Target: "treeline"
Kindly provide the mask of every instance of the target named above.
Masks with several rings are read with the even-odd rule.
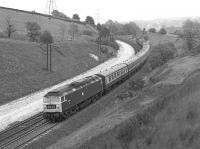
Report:
[[[167,32],[165,28],[163,27],[161,28],[159,28],[161,29],[157,31],[155,28],[150,28],[149,27],[148,32],[153,33],[166,34],[167,34]]]
[[[131,22],[125,23],[123,24],[116,21],[108,20],[105,24],[106,27],[110,30],[112,34],[117,35],[132,35],[136,36],[136,35],[141,33],[141,32],[140,28],[135,24],[137,23]]]
[[[62,19],[70,20],[71,19],[79,21],[81,20],[80,16],[77,14],[73,14],[71,18],[62,12],[61,12],[57,10],[53,10],[51,14],[52,14],[52,16]],[[84,23],[92,25],[96,25],[95,24],[94,18],[90,16],[86,16]]]
[[[182,28],[182,33],[179,34],[179,37],[185,40],[188,50],[192,52],[200,52],[200,23],[195,21],[188,20],[184,22]]]

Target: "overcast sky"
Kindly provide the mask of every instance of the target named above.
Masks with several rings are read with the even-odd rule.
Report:
[[[183,17],[194,16],[200,16],[200,0],[53,0],[57,2],[56,3],[57,9],[63,12],[70,17],[75,13],[79,14],[82,20],[88,15],[92,16],[96,20],[98,15],[100,21],[103,22],[110,19],[122,22],[126,22],[134,20],[149,20],[159,18]],[[13,8],[31,11],[34,10],[41,13],[45,13],[46,9],[47,0],[0,0],[0,6]]]

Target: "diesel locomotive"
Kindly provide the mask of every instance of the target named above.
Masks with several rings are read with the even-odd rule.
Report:
[[[92,75],[73,82],[64,86],[58,88],[49,92],[44,96],[43,101],[43,116],[47,119],[54,122],[57,121],[64,119],[75,113],[84,107],[94,102],[98,99],[104,94],[108,91],[116,84],[126,79],[135,72],[135,70],[139,68],[142,64],[144,64],[148,57],[150,52],[150,47],[148,43],[144,43],[142,49],[132,58],[103,71],[102,71],[97,74]]]

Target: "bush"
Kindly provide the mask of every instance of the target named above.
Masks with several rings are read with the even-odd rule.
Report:
[[[27,34],[28,38],[29,36],[29,40],[35,42],[35,41],[38,42],[41,34],[41,28],[37,22],[27,22],[26,24]]]
[[[166,34],[168,32],[163,28],[162,27],[159,31],[160,34]]]
[[[44,43],[45,44],[49,44],[53,43],[53,38],[50,32],[48,31],[44,31],[40,38],[40,42]]]
[[[151,68],[151,69],[155,69],[157,67],[162,65],[168,61],[169,60],[174,58],[176,53],[176,49],[173,43],[169,42],[169,43],[160,44],[154,47],[153,51],[152,49],[153,53],[152,51],[149,61]]]
[[[111,47],[117,50],[119,49],[119,45],[114,41],[113,42],[111,41],[106,40],[102,40],[102,45],[106,45]]]
[[[156,33],[156,29],[154,28],[150,28],[148,31],[152,33]]]
[[[82,34],[84,35],[93,36],[93,32],[89,30],[84,30]]]

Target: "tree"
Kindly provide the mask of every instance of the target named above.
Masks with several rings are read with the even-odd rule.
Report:
[[[41,34],[41,28],[37,22],[27,22],[26,25],[27,32],[27,36],[28,36],[30,41],[36,42],[39,41],[39,38]]]
[[[136,35],[140,29],[139,28],[134,22],[130,22],[126,24],[123,26],[123,33],[126,35],[132,35],[136,36]]]
[[[40,37],[40,42],[44,43],[45,44],[49,44],[53,43],[53,38],[50,32],[46,30],[45,30]]]
[[[72,17],[72,19],[74,19],[80,21],[80,18],[78,14],[74,14]]]
[[[154,28],[150,28],[148,31],[152,33],[156,33],[156,29]]]
[[[78,27],[78,26],[73,23],[70,25],[69,35],[70,34],[71,35],[73,40],[74,40],[76,34],[79,32]]]
[[[97,29],[100,33],[101,29],[101,24],[99,22],[97,25]]]
[[[123,25],[119,23],[115,21],[115,22],[111,20],[108,20],[105,24],[105,26],[109,29],[112,34],[116,34],[120,29],[121,31],[122,26]]]
[[[168,32],[164,29],[166,28],[161,28],[159,31],[160,34],[166,34]]]
[[[89,16],[87,16],[85,20],[86,23],[91,25],[95,25],[95,23],[93,17]]]
[[[51,14],[52,14],[52,16],[63,19],[71,19],[62,12],[60,12],[57,10],[53,10]]]
[[[52,67],[51,69],[52,65],[52,45],[51,45],[53,42],[53,38],[50,32],[46,30],[45,30],[40,37],[40,42],[46,45],[46,53],[47,59],[46,63],[47,61],[46,66],[47,71],[49,68],[51,72]]]
[[[6,31],[8,38],[10,38],[13,32],[14,33],[16,30],[14,26],[11,22],[11,17],[7,17],[9,18],[6,18],[6,22],[7,28],[6,26]]]
[[[183,36],[186,42],[188,49],[189,50],[191,51],[192,50],[196,47],[196,44],[200,45],[197,43],[199,43],[200,33],[200,23],[191,21],[189,20],[188,20],[184,22],[182,27],[183,29]]]
[[[100,37],[102,37],[106,38],[110,36],[110,31],[107,27],[103,26],[102,25],[100,33]]]

